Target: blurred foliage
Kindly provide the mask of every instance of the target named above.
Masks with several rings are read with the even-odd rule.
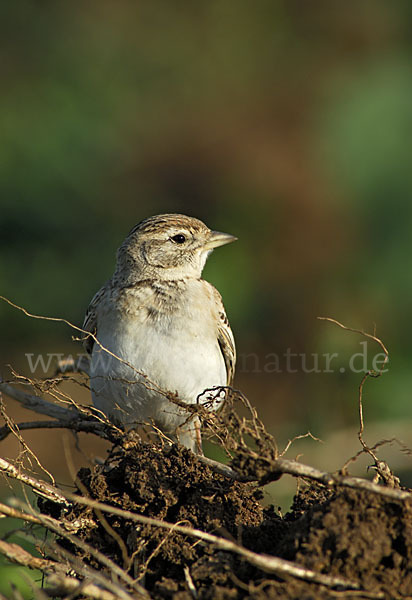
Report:
[[[0,556],[0,592],[4,597],[9,598],[13,595],[12,590],[13,586],[23,597],[28,599],[33,597],[33,584],[38,588],[42,578],[42,572],[21,567],[10,563],[2,556]],[[7,518],[0,521],[0,537],[10,543],[17,544],[35,556],[40,556],[33,544],[25,540],[22,533],[24,530],[29,531],[29,527],[25,527],[20,520]],[[39,528],[37,528],[37,534],[39,534]],[[45,535],[44,531],[40,535]]]
[[[257,354],[260,368],[238,373],[237,383],[258,407],[267,425],[280,437],[313,428],[316,433],[357,423],[356,392],[358,373],[261,373],[269,353],[340,353],[340,367],[351,353],[359,351],[360,338],[314,319],[318,315],[330,315],[350,326],[372,330],[375,323],[391,354],[391,371],[369,389],[374,403],[366,406],[367,418],[411,417],[410,392],[412,265],[412,171],[409,145],[412,131],[411,2],[370,0],[342,2],[282,0],[237,3],[224,0],[196,3],[90,1],[85,4],[23,1],[1,5],[3,87],[0,99],[0,269],[1,293],[35,313],[68,318],[79,325],[90,298],[113,270],[115,250],[129,229],[143,217],[161,212],[184,212],[204,219],[209,226],[236,234],[240,241],[211,257],[204,273],[222,292],[241,354]],[[72,333],[62,326],[29,319],[1,303],[2,361],[24,366],[24,352],[66,350]]]

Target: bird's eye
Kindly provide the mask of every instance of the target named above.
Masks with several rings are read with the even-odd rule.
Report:
[[[186,240],[186,239],[185,235],[181,234],[177,234],[171,237],[171,239],[175,242],[179,244],[183,244]]]

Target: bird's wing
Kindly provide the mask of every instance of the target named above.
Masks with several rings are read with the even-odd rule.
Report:
[[[221,296],[217,290],[213,287],[214,294],[218,308],[218,342],[225,362],[227,375],[227,385],[232,386],[234,376],[236,359],[236,351],[234,337],[225,311]]]
[[[105,294],[107,289],[105,284],[93,297],[87,309],[84,320],[82,328],[85,332],[92,334],[86,337],[84,341],[84,346],[87,353],[91,355],[92,353],[95,340],[94,339],[97,333],[97,308],[100,302]]]

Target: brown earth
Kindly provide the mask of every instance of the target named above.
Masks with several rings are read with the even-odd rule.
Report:
[[[125,543],[129,557],[133,556],[129,573],[140,581],[154,599],[193,600],[193,592],[189,590],[184,570],[187,566],[199,599],[281,598],[301,600],[335,598],[383,597],[388,599],[412,597],[412,508],[406,503],[395,502],[369,492],[343,489],[332,490],[323,486],[302,484],[289,513],[282,517],[272,507],[264,508],[261,503],[262,491],[254,485],[235,482],[213,472],[189,451],[176,445],[169,447],[138,441],[127,448],[116,445],[103,465],[79,471],[79,492],[84,493],[86,487],[92,498],[120,508],[173,523],[179,523],[234,540],[251,550],[284,558],[319,572],[342,577],[358,583],[369,595],[326,587],[292,578],[285,580],[254,567],[240,557],[189,537],[107,514],[107,522]],[[64,517],[70,521],[85,516],[84,525],[77,535],[123,566],[122,554],[116,537],[91,508],[77,506],[73,512]],[[60,544],[80,556],[87,563],[101,569],[93,558],[61,539]],[[56,506],[42,501],[42,508],[58,516]]]

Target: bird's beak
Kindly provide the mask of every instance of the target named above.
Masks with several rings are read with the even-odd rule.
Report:
[[[216,231],[212,231],[209,239],[203,247],[204,249],[208,250],[212,250],[217,247],[236,241],[238,238],[230,234],[225,233]]]

